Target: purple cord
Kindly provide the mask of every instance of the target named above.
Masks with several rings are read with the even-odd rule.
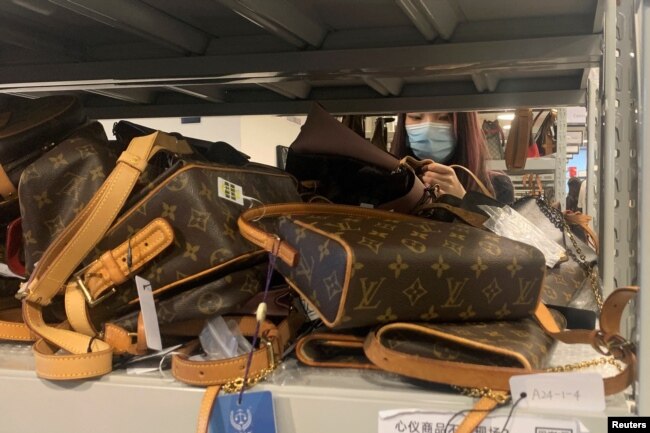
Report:
[[[257,341],[261,323],[257,320],[254,334],[252,343],[252,347],[248,355],[246,365],[242,388],[239,395],[238,404],[241,405],[242,400],[251,366],[253,353],[257,344]],[[267,276],[265,286],[262,302],[266,302],[267,297],[270,286],[271,279],[275,264],[277,256],[271,252],[269,254],[269,264],[267,272]]]

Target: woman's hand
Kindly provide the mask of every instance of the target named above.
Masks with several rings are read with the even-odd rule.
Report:
[[[432,188],[436,197],[445,194],[450,194],[460,198],[463,198],[466,192],[464,188],[461,184],[456,174],[452,168],[448,166],[434,162],[422,168],[423,174],[421,178],[426,185]]]

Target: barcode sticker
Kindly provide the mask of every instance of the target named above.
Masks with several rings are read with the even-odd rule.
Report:
[[[220,197],[238,204],[242,206],[244,205],[243,198],[243,191],[242,187],[238,185],[219,177],[218,180],[218,196]]]

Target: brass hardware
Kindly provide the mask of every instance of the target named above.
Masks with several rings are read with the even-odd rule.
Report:
[[[96,299],[93,299],[89,289],[86,287],[80,272],[74,277],[78,286],[82,292],[85,298],[87,303],[90,307],[94,307],[104,301],[118,291],[114,288],[111,288],[109,292],[103,295]]]

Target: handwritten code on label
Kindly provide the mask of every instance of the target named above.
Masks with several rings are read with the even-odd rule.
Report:
[[[513,396],[527,395],[520,403],[522,407],[541,408],[560,410],[582,410],[592,412],[600,412],[605,410],[605,400],[602,376],[597,373],[577,373],[549,373],[515,376],[510,379],[511,392]]]

